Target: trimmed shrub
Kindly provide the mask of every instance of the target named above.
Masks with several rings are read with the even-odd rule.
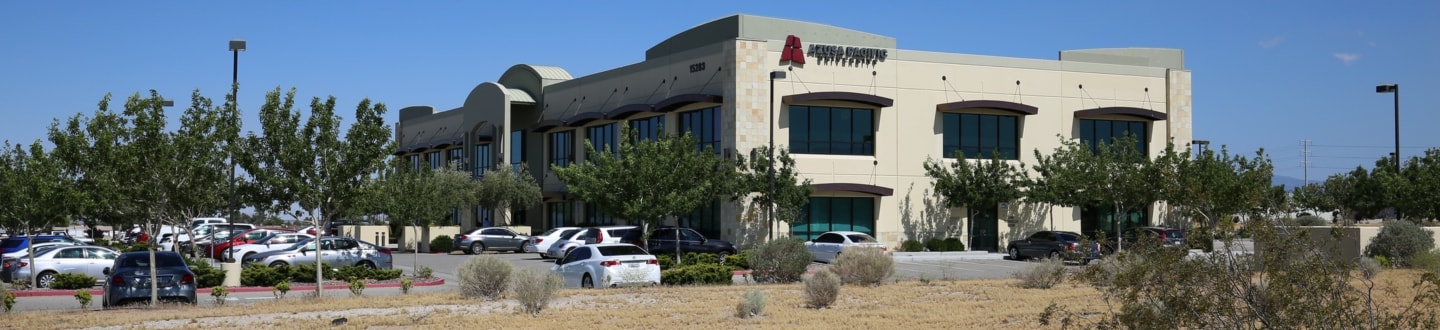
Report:
[[[67,290],[82,289],[87,289],[93,287],[98,279],[83,274],[73,273],[61,273],[56,275],[56,280],[49,285],[51,289]]]
[[[1383,268],[1392,268],[1393,266],[1389,259],[1386,257],[1382,255],[1378,255],[1373,257],[1373,259],[1377,261],[1382,267]]]
[[[4,297],[3,304],[4,311],[7,313],[11,312],[16,302],[16,296],[14,293],[7,290],[3,290]]]
[[[288,292],[291,288],[288,281],[282,281],[272,286],[272,293],[277,300],[283,298]]]
[[[681,260],[683,266],[705,264],[720,264],[721,261],[716,254],[702,253],[690,252],[684,254]]]
[[[924,251],[924,246],[922,242],[915,240],[911,239],[909,240],[905,240],[901,245],[901,251],[906,252],[920,252]]]
[[[841,289],[842,284],[838,276],[826,269],[821,269],[804,279],[804,293],[807,306],[814,308],[827,308],[836,300]]]
[[[752,250],[740,250],[737,254],[726,256],[724,264],[736,270],[745,269],[750,269],[748,261],[749,256]]]
[[[461,294],[468,297],[480,297],[488,300],[497,298],[504,293],[513,269],[510,263],[492,255],[481,255],[471,257],[458,266],[457,273]]]
[[[813,261],[813,255],[805,246],[803,241],[791,238],[781,238],[760,244],[749,256],[748,262],[752,270],[752,276],[757,282],[766,283],[791,283],[800,281],[809,264]]]
[[[533,316],[538,315],[543,309],[547,307],[554,294],[563,287],[563,280],[560,276],[547,271],[524,268],[517,271],[509,283],[510,289],[514,294],[522,309]]]
[[[880,248],[868,247],[852,247],[844,250],[830,266],[840,278],[843,283],[873,286],[879,285],[887,278],[894,274],[895,268],[893,259]]]
[[[436,237],[429,242],[429,250],[432,252],[448,253],[454,250],[454,242],[452,238],[444,235],[441,235]]]
[[[1329,225],[1329,222],[1322,218],[1318,216],[1310,215],[1305,215],[1294,219],[1295,224],[1299,226],[1325,226]]]
[[[944,241],[945,246],[947,251],[966,251],[965,244],[958,238],[951,237],[953,238],[946,238]]]
[[[286,281],[289,277],[288,267],[281,267],[277,268],[256,264],[252,264],[243,268],[241,272],[241,284],[244,286],[275,286],[279,283]]]
[[[214,298],[217,305],[224,305],[228,296],[228,291],[222,286],[215,286],[211,287],[211,296]]]
[[[408,294],[413,287],[413,281],[409,278],[403,278],[400,282],[400,286],[402,290],[402,294]]]
[[[729,267],[717,264],[698,264],[692,265],[681,266],[668,270],[662,271],[661,276],[661,283],[671,285],[728,285],[733,283],[733,271]]]
[[[677,265],[675,259],[673,255],[665,254],[659,254],[655,256],[659,265],[662,270],[674,269]]]
[[[427,266],[420,266],[416,271],[416,277],[428,279],[433,277],[433,269]]]
[[[762,315],[766,302],[763,291],[753,289],[746,292],[746,293],[740,300],[737,306],[736,316],[740,318],[747,318]]]
[[[1065,272],[1063,260],[1058,258],[1050,258],[1028,268],[1015,272],[1014,277],[1021,280],[1020,285],[1022,288],[1041,289],[1049,289],[1060,283],[1064,278]]]
[[[225,278],[225,271],[221,269],[212,266],[208,261],[200,259],[193,259],[186,257],[185,261],[190,270],[195,274],[197,287],[212,287],[222,285]]]
[[[365,283],[363,279],[353,279],[348,281],[348,288],[352,295],[357,296],[361,296],[365,288]]]
[[[947,251],[946,249],[947,247],[942,239],[938,238],[930,238],[925,241],[925,246],[928,251],[936,252],[940,252]]]
[[[311,283],[316,283],[316,272],[315,265],[311,262],[306,262],[296,265],[281,267],[279,268],[283,270],[288,270],[289,279],[294,282]],[[325,279],[339,279],[336,270],[333,268],[326,267],[323,274]]]
[[[85,289],[77,289],[74,294],[74,296],[77,300],[81,306],[82,311],[87,310],[89,305],[92,301],[92,295]]]
[[[1392,220],[1384,223],[1380,231],[1366,248],[1366,255],[1371,257],[1378,256],[1384,256],[1397,266],[1409,266],[1411,258],[1417,254],[1430,251],[1435,246],[1433,237],[1430,231],[1409,221],[1398,221]]]

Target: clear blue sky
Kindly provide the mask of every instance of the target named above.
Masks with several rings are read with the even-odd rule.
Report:
[[[1275,162],[1278,176],[1302,176],[1300,140],[1310,139],[1311,180],[1359,165],[1369,166],[1393,147],[1392,96],[1373,92],[1376,83],[1401,84],[1402,154],[1413,155],[1440,142],[1440,2],[1434,1],[1258,1],[1219,3],[1207,1],[1086,2],[974,1],[754,1],[416,2],[256,1],[252,2],[124,1],[82,2],[0,1],[0,138],[15,143],[43,139],[51,120],[94,111],[103,94],[112,93],[120,99],[152,88],[177,101],[176,112],[188,106],[188,95],[194,88],[219,101],[229,87],[232,59],[226,43],[233,38],[246,38],[249,50],[240,54],[241,105],[246,116],[245,130],[258,130],[257,107],[268,89],[296,87],[302,97],[335,95],[348,112],[362,97],[387,104],[391,123],[398,109],[412,104],[456,108],[476,84],[497,79],[504,69],[518,63],[558,65],[579,76],[641,61],[647,48],[674,34],[712,19],[742,13],[815,22],[895,37],[901,49],[1054,59],[1059,50],[1131,46],[1181,48],[1193,77],[1195,137],[1248,152],[1264,146]]]

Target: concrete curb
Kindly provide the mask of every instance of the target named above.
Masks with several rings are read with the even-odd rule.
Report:
[[[17,297],[40,297],[63,296],[70,296],[74,295],[74,291],[55,290],[45,290],[43,291],[10,291]],[[272,287],[233,287],[227,289],[227,293],[241,293],[270,292]],[[444,278],[437,278],[433,281],[415,282],[411,285],[415,287],[436,286],[445,284]],[[399,282],[391,283],[385,283],[367,284],[366,288],[397,288],[401,286]],[[304,285],[300,286],[292,286],[290,291],[300,291],[315,290],[316,285]],[[328,290],[349,288],[347,284],[333,284],[323,287]],[[211,288],[199,288],[197,291],[197,296],[207,295],[211,292]],[[92,296],[98,297],[103,295],[103,289],[90,289],[89,292]]]
[[[1001,253],[993,253],[982,251],[958,251],[956,252],[894,252],[891,257],[898,261],[933,260],[1001,260],[1005,258],[1005,254]]]

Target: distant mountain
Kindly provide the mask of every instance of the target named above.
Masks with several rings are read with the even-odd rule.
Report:
[[[1278,175],[1272,176],[1272,186],[1277,186],[1284,185],[1288,189],[1292,189],[1300,186],[1305,183],[1303,179],[1299,178]]]

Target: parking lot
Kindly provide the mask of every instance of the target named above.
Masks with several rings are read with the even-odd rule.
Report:
[[[899,280],[916,280],[920,279],[937,280],[997,279],[1009,278],[1018,270],[1031,266],[1030,262],[990,259],[972,260],[957,260],[897,261],[895,278]],[[459,265],[472,255],[454,254],[429,254],[395,253],[393,263],[396,269],[401,269],[411,275],[417,267],[430,267],[435,275],[445,279],[445,285],[429,287],[417,287],[412,291],[418,293],[454,291],[457,286],[456,271]],[[72,310],[80,308],[74,298],[69,296],[53,296],[49,297],[20,297],[15,306],[15,311],[44,310]],[[488,254],[510,262],[514,267],[548,271],[554,260],[538,258],[538,254],[494,253]],[[275,299],[269,292],[230,294],[227,304],[242,304]],[[399,295],[399,288],[374,288],[365,291],[366,296]],[[351,294],[345,290],[327,290],[327,296],[343,297]],[[214,299],[208,296],[199,297],[200,306],[215,305]],[[736,284],[747,283],[744,276],[735,276]],[[817,263],[811,265],[812,269],[827,266]],[[91,309],[99,309],[98,303],[92,304]],[[290,293],[298,296],[299,291]]]

